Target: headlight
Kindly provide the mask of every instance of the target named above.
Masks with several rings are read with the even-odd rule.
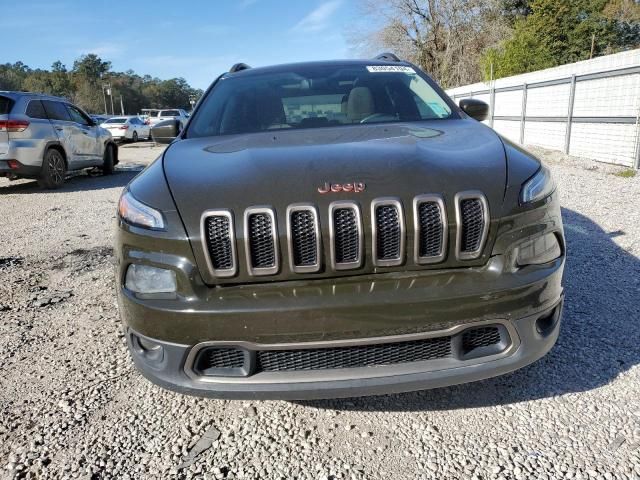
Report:
[[[540,237],[529,241],[517,247],[517,251],[516,262],[518,267],[529,265],[538,265],[550,262],[560,257],[562,253],[557,237],[554,233],[548,233]]]
[[[127,222],[133,225],[145,228],[160,230],[165,228],[163,216],[160,212],[136,200],[129,191],[125,191],[120,198],[118,209],[119,216]]]
[[[521,191],[520,200],[521,204],[523,204],[543,199],[552,193],[555,189],[556,185],[547,166],[542,165],[539,171],[524,184]]]

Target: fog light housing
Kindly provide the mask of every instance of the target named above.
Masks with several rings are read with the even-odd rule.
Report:
[[[173,270],[164,269],[146,265],[141,265],[133,264],[128,267],[125,280],[125,287],[133,292],[141,294],[164,294],[176,292],[176,276]]]
[[[131,339],[134,350],[139,356],[143,357],[146,361],[156,363],[162,361],[164,357],[164,348],[159,344],[147,338],[131,333]]]
[[[516,258],[516,263],[518,267],[530,265],[538,265],[550,262],[560,257],[562,254],[561,248],[557,236],[553,233],[546,234],[526,242],[517,247]]]

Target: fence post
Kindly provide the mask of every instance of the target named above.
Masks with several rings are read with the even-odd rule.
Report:
[[[633,166],[636,170],[640,169],[640,108],[639,106],[636,121],[636,140],[635,158]]]
[[[575,92],[576,80],[576,76],[574,73],[571,78],[569,97],[569,102],[567,116],[567,122],[565,136],[565,140],[564,153],[569,155],[571,132],[572,123],[574,104]]]
[[[521,109],[520,132],[520,144],[524,144],[525,123],[526,117],[527,95],[527,84],[525,81],[523,84],[522,105]]]
[[[494,127],[495,105],[495,84],[493,83],[490,89],[490,117],[489,124],[492,129]]]

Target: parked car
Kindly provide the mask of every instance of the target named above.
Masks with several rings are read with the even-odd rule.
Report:
[[[90,115],[91,119],[98,125],[100,125],[110,118],[112,117],[109,115]]]
[[[101,127],[107,129],[115,140],[123,141],[128,140],[136,142],[140,139],[151,139],[151,131],[150,126],[137,116],[122,116],[111,118],[102,123]]]
[[[185,126],[189,116],[185,110],[181,109],[164,109],[166,110],[149,111],[149,124],[152,126],[162,121],[169,120],[176,120],[180,123],[181,127]]]
[[[252,69],[242,64],[233,67],[207,91],[190,120],[159,158],[130,183],[119,200],[117,239],[117,290],[130,353],[140,372],[159,385],[185,393],[213,397],[301,399],[394,393],[474,381],[519,369],[547,354],[558,338],[563,301],[562,278],[565,260],[565,243],[558,194],[549,170],[535,157],[479,122],[488,115],[488,104],[469,98],[456,105],[427,74],[387,53],[373,60],[301,63]],[[175,120],[167,128],[174,137],[180,125]]]
[[[42,187],[52,189],[59,188],[64,183],[67,172],[96,167],[101,168],[104,174],[111,174],[118,161],[118,152],[117,147],[108,131],[98,126],[83,110],[61,98],[33,93],[4,91],[0,91],[0,175],[13,179],[20,178],[35,178]]]

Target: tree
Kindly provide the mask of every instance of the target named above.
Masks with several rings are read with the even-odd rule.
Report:
[[[463,84],[479,80],[480,76],[479,60],[485,49],[496,44],[509,34],[509,25],[503,13],[503,5],[496,0],[363,0],[363,22],[374,27],[365,27],[363,32],[359,32],[354,41],[370,51],[391,50],[417,64],[446,87]]]
[[[588,59],[594,56],[612,53],[625,49],[640,46],[640,28],[637,20],[640,13],[640,5],[631,5],[632,0],[533,0],[530,5],[531,14],[516,21],[513,36],[497,47],[488,49],[483,58],[482,62],[484,77],[488,79],[492,65],[495,78],[529,72],[535,70]]]

